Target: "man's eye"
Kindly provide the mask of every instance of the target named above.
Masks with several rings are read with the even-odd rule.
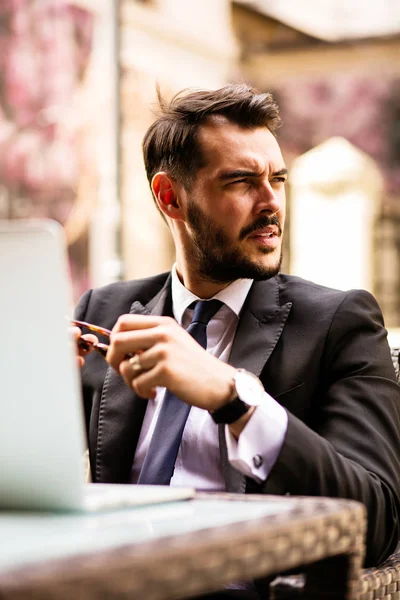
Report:
[[[236,180],[231,182],[231,184],[237,184],[244,183],[248,183],[248,180],[246,179],[239,179],[241,180]]]
[[[276,177],[272,180],[275,182],[281,183],[285,183],[287,182],[287,178],[285,177]]]

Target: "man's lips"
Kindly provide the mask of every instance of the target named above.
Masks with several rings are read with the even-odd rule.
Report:
[[[273,225],[269,225],[252,232],[247,238],[250,242],[269,250],[270,251],[276,250],[279,246],[279,241],[281,234],[281,230],[279,226]]]
[[[264,239],[270,237],[281,237],[282,231],[279,220],[277,216],[278,215],[274,215],[270,217],[265,216],[261,217],[255,222],[252,225],[242,229],[240,236],[241,240],[248,238],[256,237],[257,238],[264,237]]]
[[[280,230],[277,226],[273,225],[271,225],[266,227],[258,229],[258,230],[252,233],[249,237],[253,238],[254,237],[260,237],[269,239],[271,238],[280,236]]]

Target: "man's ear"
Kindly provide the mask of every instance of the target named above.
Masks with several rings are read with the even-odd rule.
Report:
[[[153,176],[151,187],[155,198],[160,210],[164,215],[173,219],[181,219],[181,208],[178,196],[178,183],[170,177],[166,172],[159,172]]]

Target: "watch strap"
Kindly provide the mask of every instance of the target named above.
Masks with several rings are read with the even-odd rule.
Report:
[[[250,407],[238,397],[235,397],[232,401],[210,413],[215,423],[220,424],[230,424],[236,421],[245,414],[247,413]]]

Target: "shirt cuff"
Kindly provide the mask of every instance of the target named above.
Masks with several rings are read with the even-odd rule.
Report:
[[[269,394],[265,393],[265,401],[258,405],[237,439],[230,433],[228,424],[225,428],[225,435],[229,460],[231,465],[240,472],[260,483],[266,480],[281,451],[286,436],[288,417],[285,409],[275,400]]]

